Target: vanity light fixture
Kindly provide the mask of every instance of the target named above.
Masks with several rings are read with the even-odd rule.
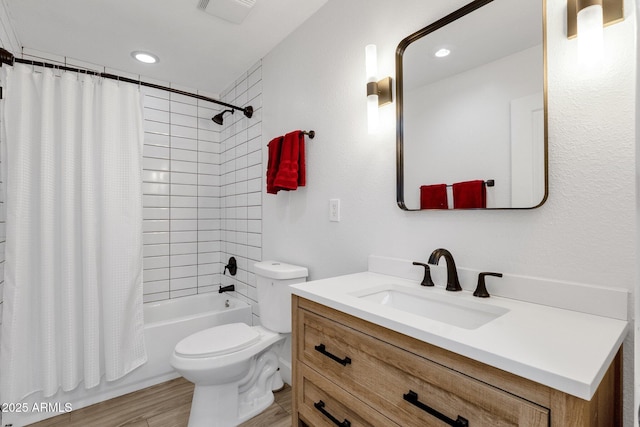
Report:
[[[377,50],[376,45],[370,44],[365,47],[366,74],[367,82],[367,103],[368,125],[368,134],[374,134],[378,131],[379,113],[378,108],[392,102],[392,88],[391,90],[392,81],[391,77],[387,77],[379,81],[377,79]]]
[[[569,39],[578,37],[578,53],[580,62],[584,65],[590,65],[599,62],[602,58],[604,53],[603,32],[603,27],[622,21],[624,19],[623,0],[567,0],[567,35]]]
[[[155,55],[152,54],[148,52],[138,51],[133,51],[132,53],[131,51],[131,56],[135,59],[146,64],[153,64],[159,62],[159,58]]]

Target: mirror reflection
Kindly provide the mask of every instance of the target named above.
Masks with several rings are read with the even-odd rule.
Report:
[[[404,209],[532,208],[543,204],[547,193],[545,68],[543,34],[543,0],[477,0],[401,41],[397,51],[398,173],[398,205]]]

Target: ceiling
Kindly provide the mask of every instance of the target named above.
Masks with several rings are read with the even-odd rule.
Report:
[[[197,8],[199,0],[5,0],[17,37],[27,53],[37,51],[64,56],[119,70],[216,94],[223,92],[233,82],[320,8],[328,0],[258,0],[242,24],[235,24],[216,17]],[[150,51],[161,59],[159,63],[151,65],[139,63],[131,57],[131,51]]]

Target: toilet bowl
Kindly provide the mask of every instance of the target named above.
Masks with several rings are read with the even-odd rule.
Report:
[[[261,326],[250,326],[240,322],[218,326],[194,333],[177,344],[170,360],[172,366],[185,378],[195,384],[188,427],[227,427],[236,426],[261,412],[274,402],[273,390],[278,390],[284,385],[279,369],[283,345],[291,330],[291,293],[288,285],[305,281],[308,273],[306,268],[273,261],[255,263],[256,280]]]

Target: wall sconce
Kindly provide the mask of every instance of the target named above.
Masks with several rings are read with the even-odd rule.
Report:
[[[365,47],[366,72],[367,84],[367,103],[368,125],[368,133],[371,134],[377,133],[379,121],[379,107],[388,104],[392,102],[392,80],[390,76],[378,81],[377,76],[377,46],[372,44]]]
[[[624,19],[623,0],[567,0],[567,35],[569,39],[578,37],[578,50],[579,60],[582,65],[592,65],[598,62],[602,59],[604,53],[603,34],[603,27],[617,23]]]

